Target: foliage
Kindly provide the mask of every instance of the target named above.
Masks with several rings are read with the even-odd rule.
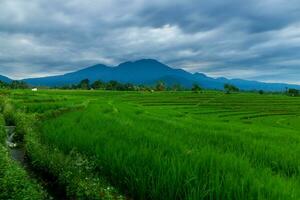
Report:
[[[178,83],[176,84],[174,84],[171,89],[171,90],[176,91],[182,91],[186,89],[181,85]]]
[[[98,80],[94,82],[91,86],[91,88],[98,90],[101,89],[105,89],[106,85],[105,87],[105,83],[100,80]]]
[[[24,200],[40,200],[45,198],[45,194],[40,186],[35,182],[31,180],[23,169],[17,164],[9,158],[8,153],[4,147],[0,144],[0,199]]]
[[[12,81],[11,83],[7,83],[2,81],[0,81],[0,89],[27,89],[30,87],[23,81]]]
[[[81,89],[86,90],[90,89],[90,83],[89,79],[85,79],[83,80],[78,84],[78,88]]]
[[[192,90],[193,92],[197,93],[201,91],[202,91],[202,89],[200,85],[195,83],[194,85],[193,83]]]
[[[17,132],[21,132],[23,137],[25,137],[25,142],[28,155],[29,156],[34,167],[39,170],[51,175],[57,178],[60,185],[66,188],[66,193],[69,198],[82,199],[103,199],[107,200],[116,199],[125,199],[120,195],[118,194],[117,190],[110,186],[104,179],[99,176],[95,176],[95,171],[93,162],[89,160],[83,155],[81,155],[75,151],[65,154],[57,149],[51,149],[43,145],[39,142],[39,138],[37,134],[38,121],[35,117],[40,115],[27,114],[14,110],[15,105],[8,103],[5,106],[6,113],[10,112],[14,123],[16,127]],[[47,107],[43,107],[45,108],[44,112],[47,117],[56,117],[61,114],[71,111],[73,109],[61,107],[60,109],[52,110],[53,114],[49,114],[47,111]],[[85,108],[87,102],[85,101],[73,106],[74,110]],[[49,102],[49,99],[34,99],[34,103],[43,102]],[[5,187],[3,190],[3,194],[7,194],[12,193],[10,189]],[[27,177],[25,181],[29,179]],[[35,197],[31,198],[35,200]]]
[[[11,86],[9,84],[0,80],[0,89],[10,88],[9,87]]]
[[[262,95],[265,93],[263,90],[259,90],[258,92],[261,96]]]
[[[5,131],[5,122],[4,118],[2,114],[0,114],[0,145],[3,144],[5,144],[6,139],[6,135],[7,135]]]
[[[290,88],[287,90],[287,94],[290,96],[296,97],[300,95],[300,91],[296,89]]]
[[[155,89],[156,87],[156,91],[164,91],[166,88],[165,84],[163,83],[165,82],[160,81],[156,84]]]
[[[15,81],[15,80],[11,82],[10,87],[12,89],[27,89],[30,87],[23,81]]]
[[[5,141],[6,137],[4,126],[5,123],[2,115],[0,114],[0,154],[0,199],[24,200],[40,200],[46,197],[44,192],[40,186],[35,182],[31,180],[23,169],[16,163],[10,159],[7,151],[5,147],[3,146]]]
[[[224,84],[224,89],[227,95],[228,94],[229,94],[233,92],[239,92],[239,88],[238,88],[235,86],[231,84]]]

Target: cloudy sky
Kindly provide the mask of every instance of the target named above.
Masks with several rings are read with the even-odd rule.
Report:
[[[231,78],[240,78],[272,82],[300,83],[300,5],[299,0],[188,0],[47,0],[0,0],[0,74],[15,78],[32,77],[59,74],[83,68],[96,63],[101,63],[113,66],[125,61],[146,58],[154,58],[176,68],[182,68],[191,72],[203,72],[212,76],[223,76]]]

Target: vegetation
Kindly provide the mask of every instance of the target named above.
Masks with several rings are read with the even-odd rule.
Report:
[[[202,92],[202,89],[199,85],[195,83],[194,85],[193,83],[192,91],[196,93],[200,92],[201,90]]]
[[[296,97],[300,95],[300,91],[296,89],[291,88],[287,90],[287,94],[290,96]]]
[[[204,91],[200,94],[189,92],[120,92],[72,90],[74,91],[50,90],[41,90],[36,92],[16,90],[6,94],[12,106],[13,113],[20,117],[11,117],[16,121],[24,121],[19,124],[25,134],[26,148],[34,166],[39,169],[43,169],[57,178],[60,184],[66,188],[68,196],[80,199],[114,199],[123,198],[115,188],[119,189],[122,193],[135,199],[300,199],[299,120],[298,116],[300,105],[298,98],[291,98],[285,95],[271,94],[239,93],[235,95],[225,95],[221,92],[211,91]]]
[[[158,91],[164,91],[166,88],[165,84],[163,84],[165,83],[161,81],[157,83],[155,88],[157,92]]]
[[[137,85],[130,83],[123,83],[113,80],[106,82],[99,80],[97,80],[92,83],[87,79],[83,79],[85,80],[80,81],[80,83],[67,86],[57,87],[54,88],[57,89],[63,89],[68,90],[72,89],[83,90],[99,90],[128,91],[155,91],[153,90],[160,91],[167,91],[165,90],[172,91],[179,91],[190,90],[186,88],[185,88],[181,85],[177,83],[178,84],[174,84],[170,87],[168,87],[165,83],[161,81],[157,82],[157,84],[153,86],[145,85]]]
[[[41,187],[35,182],[31,180],[24,170],[16,163],[10,159],[8,152],[4,145],[5,141],[6,135],[4,127],[4,119],[2,115],[0,115],[0,135],[1,139],[0,148],[0,199],[26,200],[40,200],[46,198],[45,194]]]
[[[78,85],[78,89],[86,90],[90,89],[90,83],[89,79],[85,79],[81,81]]]
[[[75,103],[70,108],[69,103],[68,98],[57,98],[56,100],[49,98],[44,101],[48,103],[57,101],[58,99],[67,101],[54,109],[48,106],[42,106],[43,99],[37,99],[31,96],[30,100],[25,98],[26,103],[32,102],[33,109],[26,109],[22,111],[18,106],[19,104],[11,105],[9,101],[4,102],[3,111],[13,124],[15,124],[18,135],[24,137],[26,146],[27,153],[30,158],[33,167],[38,171],[49,176],[55,177],[56,181],[65,191],[68,198],[73,199],[100,199],[104,200],[119,199],[125,199],[100,176],[95,176],[94,165],[92,161],[88,161],[87,158],[74,150],[68,154],[65,154],[57,150],[56,148],[52,149],[40,143],[38,134],[39,120],[49,119],[65,113],[85,108],[87,102],[83,102],[79,104]],[[36,113],[36,109],[34,105],[38,104],[40,103],[39,113]],[[20,92],[26,95],[30,94],[25,91]],[[14,93],[13,95],[19,96],[21,93]],[[7,188],[4,188],[4,190],[11,191]],[[43,197],[39,197],[38,199],[43,199]]]
[[[12,81],[11,83],[7,83],[2,81],[0,81],[0,89],[26,89],[30,87],[24,82],[22,81]]]
[[[259,90],[258,92],[261,96],[262,95],[265,93],[263,90]]]
[[[239,92],[239,88],[238,88],[235,86],[231,84],[224,84],[224,89],[227,95],[228,94],[229,94],[233,92]]]

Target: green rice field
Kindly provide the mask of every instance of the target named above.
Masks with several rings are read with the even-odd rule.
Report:
[[[71,199],[109,199],[196,200],[207,199],[211,200],[232,199],[300,199],[300,98],[287,96],[280,94],[266,94],[246,93],[226,94],[216,91],[205,91],[201,93],[185,92],[130,92],[41,90],[36,92],[24,90],[1,91],[2,111],[6,122],[16,125],[18,138],[24,141],[27,153],[32,166],[54,177],[59,186],[66,190],[66,196]]]

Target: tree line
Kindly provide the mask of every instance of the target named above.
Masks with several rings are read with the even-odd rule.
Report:
[[[54,87],[57,89],[71,89],[92,90],[106,90],[127,91],[181,91],[188,90],[188,88],[186,88],[179,84],[175,84],[171,86],[168,86],[162,81],[157,82],[156,84],[151,86],[149,85],[127,83],[123,83],[113,80],[106,82],[99,80],[92,82],[88,79],[84,79],[77,84],[67,85],[59,87]],[[197,86],[198,90],[202,89],[198,84]]]
[[[185,91],[189,90],[198,93],[204,91],[200,84],[194,83],[191,88],[187,88],[179,84],[174,84],[171,86],[166,85],[163,81],[159,81],[154,85],[150,86],[141,84],[137,85],[130,83],[123,83],[113,80],[106,82],[99,80],[92,82],[88,79],[84,79],[77,84],[67,85],[66,86],[54,87],[52,88],[59,89],[70,89],[93,90],[104,90],[127,91]],[[0,89],[27,89],[31,88],[26,82],[22,81],[17,81],[15,80],[8,83],[0,81]],[[241,90],[233,84],[225,83],[223,89],[226,94],[236,93]],[[300,90],[293,88],[286,88],[284,93],[288,96],[296,97],[300,96]],[[266,93],[266,92],[262,90],[252,91],[253,92],[257,92],[262,95]]]
[[[0,82],[0,89],[27,89],[29,88],[28,84],[23,81],[13,81],[9,83],[8,83],[1,81]]]

